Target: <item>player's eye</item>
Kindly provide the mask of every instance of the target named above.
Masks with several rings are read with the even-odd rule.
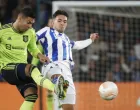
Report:
[[[27,20],[27,24],[34,24],[32,22],[28,21]]]
[[[67,21],[64,21],[64,23],[67,23]]]

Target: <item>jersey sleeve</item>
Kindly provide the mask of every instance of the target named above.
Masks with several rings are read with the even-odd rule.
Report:
[[[40,53],[41,53],[37,47],[36,40],[36,35],[34,30],[32,36],[28,45],[28,50],[31,54],[33,56],[36,58],[37,58],[37,54]]]
[[[84,48],[88,46],[92,43],[92,41],[89,37],[89,39],[79,41],[71,42],[73,50],[74,49],[75,49],[79,50]]]

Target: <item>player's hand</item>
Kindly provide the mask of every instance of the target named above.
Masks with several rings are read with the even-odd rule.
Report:
[[[49,58],[44,55],[40,53],[38,55],[39,60],[43,63],[49,63],[50,62]]]
[[[90,35],[90,39],[93,41],[96,39],[100,38],[99,37],[98,33],[93,33]]]

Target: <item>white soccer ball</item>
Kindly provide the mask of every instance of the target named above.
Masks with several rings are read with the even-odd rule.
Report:
[[[99,93],[102,99],[108,100],[112,100],[112,99],[116,98],[116,97],[118,94],[118,89],[117,85],[113,82],[109,81],[105,81],[107,82],[102,83],[99,88]]]

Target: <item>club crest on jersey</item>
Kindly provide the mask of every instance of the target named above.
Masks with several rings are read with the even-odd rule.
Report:
[[[23,40],[24,42],[28,42],[28,36],[27,35],[23,35]]]

